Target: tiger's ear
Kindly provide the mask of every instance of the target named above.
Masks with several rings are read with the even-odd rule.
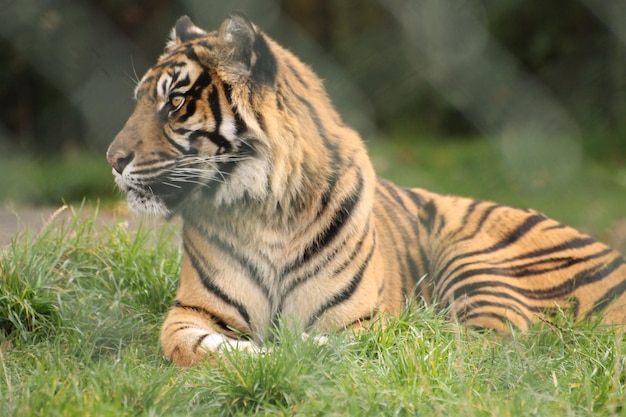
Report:
[[[207,32],[195,25],[188,16],[182,16],[177,21],[171,32],[170,39],[166,46],[166,51],[170,51],[182,44],[191,40],[206,36]]]
[[[276,60],[264,36],[243,14],[233,12],[221,25],[218,32],[221,49],[219,57],[222,74],[226,81],[232,83],[250,81],[255,84],[273,85],[276,77]]]

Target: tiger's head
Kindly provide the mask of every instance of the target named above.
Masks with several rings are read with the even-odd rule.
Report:
[[[238,207],[243,200],[249,204],[261,202],[275,213],[319,202],[321,194],[330,192],[347,165],[369,163],[361,141],[356,133],[345,126],[331,104],[321,82],[309,68],[263,33],[242,15],[234,14],[225,20],[217,31],[207,32],[199,28],[186,16],[178,20],[163,54],[136,87],[136,108],[106,152],[119,188],[126,193],[131,209],[168,216],[187,213],[208,205]]]
[[[261,180],[268,169],[266,155],[268,151],[263,130],[248,103],[251,94],[259,94],[263,88],[272,88],[276,71],[276,62],[263,35],[242,16],[235,15],[223,23],[219,31],[208,33],[197,27],[186,16],[178,19],[164,53],[155,66],[148,70],[136,87],[135,96],[137,102],[135,110],[125,125],[108,148],[107,157],[119,188],[126,193],[131,209],[165,215],[173,215],[195,194],[215,194],[222,184],[229,183],[238,165],[246,165],[248,175],[255,171],[254,179]],[[261,187],[265,184],[250,184],[248,188]]]

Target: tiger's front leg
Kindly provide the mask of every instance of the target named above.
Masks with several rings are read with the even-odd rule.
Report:
[[[208,352],[220,353],[230,349],[256,353],[261,351],[260,347],[254,342],[238,336],[233,332],[226,334],[218,330],[219,326],[204,312],[197,308],[186,306],[177,302],[168,314],[161,331],[161,343],[165,356],[180,367],[187,367],[197,365],[207,357]]]

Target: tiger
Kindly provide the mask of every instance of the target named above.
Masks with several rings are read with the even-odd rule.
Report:
[[[436,306],[451,319],[475,329],[497,332],[523,331],[550,314],[563,310],[576,322],[598,316],[604,325],[626,324],[626,261],[620,254],[587,235],[532,210],[398,186],[377,176],[362,139],[336,112],[321,81],[309,67],[263,32],[243,14],[230,14],[215,31],[204,31],[184,15],[176,22],[162,55],[140,80],[135,90],[136,108],[105,152],[116,182],[132,210],[182,219],[182,259],[178,289],[162,326],[160,340],[164,356],[180,367],[195,366],[230,349],[257,353],[283,329],[307,336],[347,330],[365,331],[382,317],[400,315],[410,299]]]

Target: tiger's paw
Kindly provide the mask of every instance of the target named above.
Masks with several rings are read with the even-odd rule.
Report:
[[[201,347],[210,352],[220,353],[229,350],[233,350],[254,353],[265,353],[265,349],[263,349],[253,342],[248,340],[240,340],[231,338],[219,333],[214,333],[206,336],[202,341],[200,345]]]
[[[302,341],[306,341],[310,339],[315,343],[320,346],[325,345],[329,342],[329,340],[327,336],[321,334],[312,336],[308,333],[305,332],[301,334]]]

